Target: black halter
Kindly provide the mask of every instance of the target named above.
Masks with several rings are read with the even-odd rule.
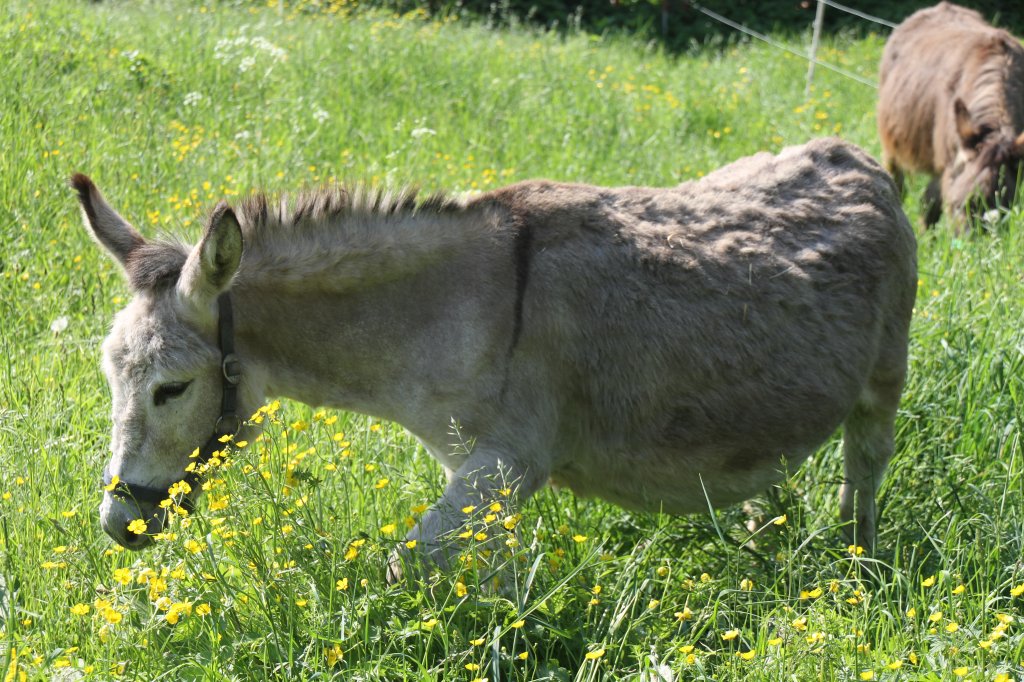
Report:
[[[213,434],[200,449],[198,456],[194,460],[195,465],[180,481],[187,483],[194,491],[201,483],[203,465],[211,459],[214,453],[227,447],[225,436],[235,436],[243,424],[236,412],[238,388],[241,377],[241,364],[234,351],[233,317],[230,296],[226,291],[218,297],[218,338],[221,355],[222,394],[221,409]],[[168,489],[174,482],[163,488],[150,487],[119,481],[112,491],[116,496],[155,506],[170,496]],[[108,488],[112,481],[108,463],[103,472],[103,485]],[[189,509],[192,505],[192,497],[186,495],[182,507]]]

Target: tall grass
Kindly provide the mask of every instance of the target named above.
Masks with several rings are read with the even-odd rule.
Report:
[[[96,3],[13,0],[0,9],[0,227],[4,246],[0,261],[0,670],[7,679],[383,679],[390,680],[803,679],[1024,680],[1024,520],[1021,415],[1024,363],[1021,211],[963,237],[942,228],[920,236],[920,290],[913,328],[910,378],[898,425],[898,452],[882,491],[879,552],[872,558],[845,547],[837,530],[838,436],[781,486],[755,501],[762,511],[754,537],[738,507],[684,518],[629,514],[603,503],[547,489],[511,519],[509,510],[475,512],[473,531],[519,540],[512,576],[497,590],[472,566],[432,578],[422,591],[385,585],[387,551],[442,489],[441,471],[398,425],[288,403],[266,407],[262,439],[236,447],[198,514],[178,521],[151,551],[132,555],[115,548],[98,528],[99,473],[107,457],[110,399],[98,366],[98,343],[129,294],[115,267],[89,242],[65,182],[72,171],[88,172],[143,232],[195,235],[206,209],[254,188],[287,189],[339,179],[479,191],[534,175],[607,184],[674,184],[751,153],[837,133],[877,153],[873,89],[823,72],[809,100],[803,97],[804,62],[756,44],[673,57],[626,40],[488,29],[411,15],[309,11],[190,2]],[[825,46],[823,58],[873,78],[884,37],[838,38]],[[907,197],[907,212],[918,221],[917,200]]]

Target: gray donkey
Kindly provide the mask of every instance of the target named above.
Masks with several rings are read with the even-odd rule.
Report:
[[[197,446],[204,457],[270,394],[374,415],[403,424],[446,469],[446,492],[408,535],[433,562],[446,563],[445,536],[465,523],[464,507],[486,505],[508,486],[521,501],[549,481],[635,509],[690,513],[743,500],[781,479],[843,424],[845,471],[839,508],[852,540],[869,547],[875,536],[875,495],[894,447],[894,420],[907,368],[908,329],[916,292],[916,244],[889,175],[860,149],[839,140],[823,139],[773,155],[762,153],[675,188],[608,188],[530,180],[467,199],[332,188],[274,201],[260,194],[213,210],[198,246],[147,240],[113,210],[85,175],[71,179],[93,237],[123,266],[134,295],[103,344],[103,366],[113,393],[113,434],[100,520],[105,531],[125,548],[142,548],[166,521],[158,503],[179,480]],[[450,444],[453,420],[473,447],[454,451]],[[147,521],[145,534],[126,529],[138,517]]]

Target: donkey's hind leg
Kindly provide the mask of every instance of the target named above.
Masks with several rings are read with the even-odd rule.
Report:
[[[875,497],[894,449],[894,426],[897,408],[904,378],[901,372],[898,377],[884,381],[870,380],[857,404],[844,422],[844,434],[843,449],[845,469],[845,478],[840,491],[840,513],[847,539],[853,544],[872,549],[875,538],[876,508]]]

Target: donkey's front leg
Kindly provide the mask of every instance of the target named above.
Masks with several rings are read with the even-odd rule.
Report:
[[[545,484],[549,477],[549,468],[543,463],[531,461],[500,449],[486,447],[478,444],[465,462],[449,476],[444,494],[423,516],[406,538],[406,542],[392,556],[389,562],[388,579],[390,583],[398,582],[403,573],[403,566],[411,560],[423,560],[446,570],[458,556],[460,550],[457,532],[463,529],[475,511],[482,511],[496,502],[501,502],[503,518],[510,514],[517,500],[525,500]],[[415,541],[414,549],[407,549],[411,541]]]

